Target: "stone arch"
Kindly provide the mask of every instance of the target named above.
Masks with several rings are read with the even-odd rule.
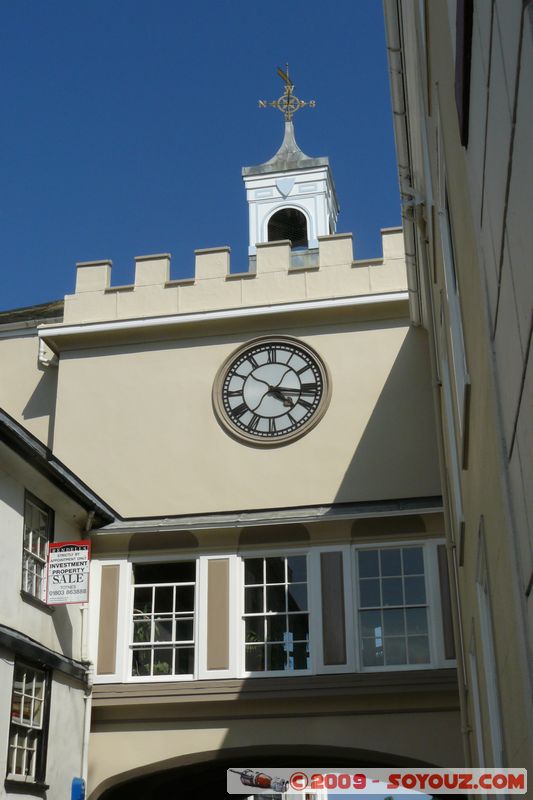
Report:
[[[388,753],[324,745],[295,745],[289,748],[284,745],[282,756],[277,745],[224,748],[214,751],[194,753],[176,757],[128,771],[105,781],[93,790],[89,796],[89,800],[150,800],[161,797],[178,796],[176,790],[179,786],[188,800],[195,800],[206,796],[219,796],[212,793],[214,788],[225,784],[226,770],[231,767],[273,768],[278,767],[343,767],[347,768],[372,767],[430,767],[434,765]]]

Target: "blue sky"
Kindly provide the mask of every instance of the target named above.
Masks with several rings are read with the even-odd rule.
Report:
[[[399,225],[400,217],[381,0],[338,0],[330,5],[316,0],[287,0],[279,4],[232,0],[198,0],[194,4],[165,0],[17,0],[0,7],[0,55],[3,122],[0,131],[0,206],[1,310],[57,299],[74,290],[75,261],[112,259],[114,285],[133,282],[134,256],[169,251],[172,255],[172,278],[192,274],[195,248],[231,245],[233,270],[246,269],[247,239],[247,209],[240,168],[270,159],[282,141],[283,117],[276,109],[258,109],[257,99],[276,99],[283,91],[275,66],[289,63],[297,97],[317,100],[317,108],[301,110],[295,117],[297,140],[308,156],[329,156],[341,205],[338,232],[354,231],[356,258],[380,255],[380,228]]]

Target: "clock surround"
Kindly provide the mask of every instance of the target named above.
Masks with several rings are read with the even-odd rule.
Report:
[[[269,335],[254,339],[240,346],[222,364],[215,378],[212,394],[213,406],[219,421],[228,432],[238,439],[248,444],[271,447],[284,445],[299,438],[308,432],[320,421],[328,406],[331,393],[331,382],[328,371],[322,359],[312,347],[293,337]]]

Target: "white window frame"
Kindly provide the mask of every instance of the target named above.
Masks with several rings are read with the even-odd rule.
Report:
[[[385,541],[381,539],[359,543],[353,545],[352,563],[354,612],[354,638],[356,654],[355,668],[357,672],[366,673],[430,670],[438,668],[454,666],[457,661],[445,659],[442,623],[442,613],[440,593],[440,583],[437,556],[437,546],[444,543],[444,539],[432,540],[413,539],[391,540]],[[372,666],[365,667],[362,663],[361,644],[361,634],[359,620],[359,611],[362,610],[359,605],[357,561],[356,553],[365,550],[372,550],[393,549],[412,546],[417,546],[422,548],[423,553],[428,625],[428,632],[430,659],[427,664],[416,664]]]
[[[318,596],[317,591],[310,592],[311,582],[316,583],[316,578],[320,579],[316,572],[316,554],[309,548],[301,548],[273,549],[261,548],[260,550],[240,552],[239,557],[240,562],[239,579],[240,594],[239,611],[239,673],[242,678],[302,676],[316,674],[319,615]],[[245,559],[250,558],[290,557],[293,556],[306,556],[307,588],[309,632],[309,668],[300,670],[247,671],[245,667],[245,582]]]
[[[198,674],[198,643],[200,635],[198,617],[198,611],[199,559],[197,555],[187,554],[176,555],[133,557],[129,560],[128,591],[129,595],[127,604],[128,614],[126,652],[123,668],[126,682],[141,683],[191,681],[196,679]],[[195,600],[193,616],[194,656],[194,663],[193,672],[189,674],[136,676],[132,675],[133,632],[134,582],[134,565],[191,562],[195,564]]]
[[[33,784],[43,780],[45,776],[37,773],[43,750],[46,750],[47,726],[46,722],[48,711],[49,694],[48,689],[50,677],[47,671],[21,661],[15,661],[13,668],[13,678],[10,707],[11,711],[8,740],[7,773],[7,779]],[[18,746],[18,736],[35,736],[35,745],[32,768],[30,772],[17,772],[12,769],[16,762],[16,753],[18,749],[28,753],[28,748]],[[20,696],[22,717],[18,721],[14,719],[12,711],[16,692],[15,685],[17,670],[23,671],[23,692]],[[35,688],[37,677],[41,676],[41,684],[40,713],[38,723],[34,719],[34,706],[36,699]],[[31,698],[30,722],[26,723],[23,719],[24,698]],[[31,694],[25,691],[27,675],[33,673]],[[17,743],[13,749],[12,743],[13,737],[17,737]],[[24,756],[24,763],[26,766],[26,756]]]
[[[44,603],[46,598],[47,564],[49,545],[53,538],[54,512],[50,507],[30,492],[26,491],[24,497],[22,556],[21,588],[23,593]],[[41,556],[32,549],[34,531],[29,524],[28,515],[28,504],[32,505],[37,511],[46,516],[46,525],[45,536],[39,537],[45,539],[44,552]],[[35,566],[42,568],[40,591],[35,591],[35,584],[37,572]],[[33,565],[33,569],[29,571],[25,568],[27,560]],[[31,580],[32,586],[28,588],[28,574],[33,576]],[[28,534],[30,541],[30,548],[26,548],[26,538]]]
[[[95,683],[128,683],[183,682],[198,680],[304,676],[309,675],[432,669],[455,666],[455,659],[445,659],[437,552],[437,546],[445,541],[441,538],[435,539],[405,538],[394,540],[373,537],[363,542],[299,547],[247,549],[238,553],[211,552],[131,556],[127,559],[105,558],[93,561],[91,567],[91,620],[90,627],[92,658],[96,661],[97,652],[101,567],[108,565],[119,565],[119,586],[116,663],[115,674],[95,675]],[[396,665],[377,667],[362,667],[360,649],[357,567],[355,553],[361,549],[379,549],[420,545],[423,549],[428,611],[428,633],[430,640],[430,660],[429,664]],[[309,630],[309,668],[301,670],[245,671],[244,560],[250,558],[287,557],[304,555],[307,560],[307,575]],[[193,673],[188,675],[131,676],[131,649],[133,634],[134,564],[170,563],[179,561],[196,562],[196,584],[194,619],[195,653]],[[322,596],[321,585],[321,553],[340,552],[343,559],[346,653],[346,664],[326,666],[323,661]],[[210,560],[227,560],[229,564],[229,660],[227,669],[207,670],[208,570]]]

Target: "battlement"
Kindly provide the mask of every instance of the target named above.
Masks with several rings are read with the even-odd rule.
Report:
[[[147,255],[136,258],[134,284],[123,286],[111,286],[112,261],[78,263],[75,294],[65,296],[65,324],[137,318],[331,298],[379,294],[407,290],[407,282],[402,229],[382,229],[383,256],[376,259],[353,261],[352,234],[337,234],[319,237],[317,251],[292,251],[290,241],[280,241],[258,244],[254,271],[230,273],[230,247],[195,250],[195,278],[170,280],[170,254]]]

